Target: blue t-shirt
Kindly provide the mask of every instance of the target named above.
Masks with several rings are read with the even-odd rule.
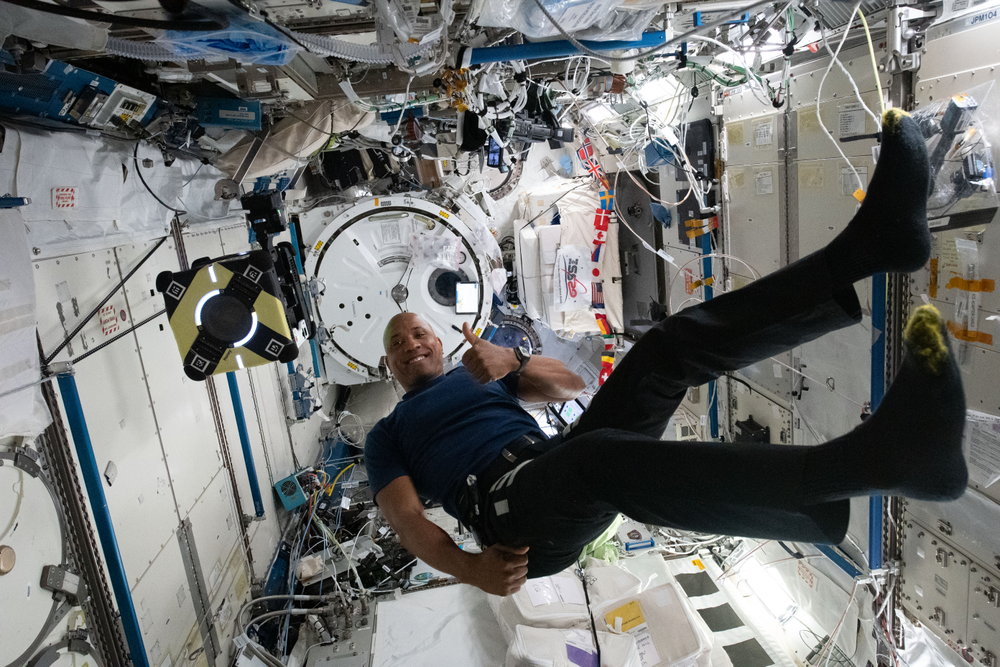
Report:
[[[511,374],[499,381],[480,384],[463,365],[405,394],[391,414],[378,422],[368,434],[365,447],[365,461],[371,489],[374,495],[397,477],[410,476],[418,494],[441,504],[449,514],[456,517],[455,495],[469,474],[479,474],[498,456],[505,445],[522,435],[541,432],[536,421],[520,407],[516,397],[517,376]]]

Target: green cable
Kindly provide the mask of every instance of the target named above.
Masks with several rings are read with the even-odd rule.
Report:
[[[704,66],[694,63],[689,63],[688,67],[701,72],[709,76],[714,80],[726,87],[735,87],[746,83],[747,79],[745,76],[740,80],[729,79],[722,76]]]

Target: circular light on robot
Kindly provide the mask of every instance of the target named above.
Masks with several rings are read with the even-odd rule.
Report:
[[[251,312],[251,325],[249,331],[245,337],[233,343],[233,347],[241,347],[250,341],[253,337],[255,335],[258,323],[258,318],[256,312]]]
[[[196,326],[201,327],[202,325],[202,311],[206,303],[212,298],[220,294],[220,290],[216,289],[209,292],[202,296],[196,305],[194,315],[194,319]]]

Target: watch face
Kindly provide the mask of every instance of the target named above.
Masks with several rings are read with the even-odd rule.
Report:
[[[528,354],[535,352],[541,353],[541,342],[530,321],[526,318],[506,316],[499,324],[491,340],[493,344],[503,347],[511,348],[524,347]]]

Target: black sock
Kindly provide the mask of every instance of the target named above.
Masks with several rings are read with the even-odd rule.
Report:
[[[939,312],[931,306],[921,306],[913,315],[905,332],[906,353],[902,367],[875,414],[852,432],[814,449],[808,454],[804,468],[802,493],[807,504],[873,494],[897,495],[926,500],[940,501],[955,499],[964,493],[967,483],[967,468],[962,449],[962,436],[965,420],[965,400],[960,374],[951,352]]]
[[[883,122],[883,135],[879,159],[862,206],[850,223],[826,248],[834,290],[847,287],[857,281],[880,272],[911,272],[923,267],[930,255],[930,236],[925,217],[930,174],[924,139],[915,121],[902,111],[893,109],[886,112]]]

